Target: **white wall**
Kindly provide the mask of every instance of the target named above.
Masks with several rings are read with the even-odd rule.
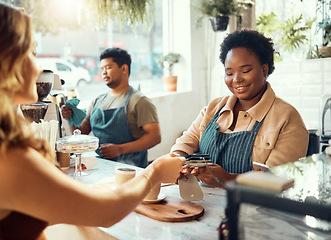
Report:
[[[176,93],[158,97],[152,98],[153,103],[154,103],[158,110],[158,114],[160,122],[161,133],[162,139],[160,144],[149,150],[148,155],[148,159],[152,160],[164,154],[169,153],[171,147],[175,142],[176,138],[177,138],[188,128],[199,112],[200,108],[199,99],[195,98],[192,91],[188,92]]]
[[[331,58],[326,58],[322,59],[310,59],[298,61],[275,63],[276,68],[274,73],[270,75],[269,80],[276,94],[297,108],[303,119],[308,129],[319,129],[321,122],[320,117],[322,113],[320,107],[323,94],[324,95],[331,95]]]

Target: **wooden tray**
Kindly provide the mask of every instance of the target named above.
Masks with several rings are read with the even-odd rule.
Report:
[[[194,203],[171,197],[167,197],[166,199],[158,203],[141,203],[134,211],[141,214],[151,218],[159,221],[170,222],[184,222],[194,220],[200,217],[204,214],[204,209],[201,205]]]

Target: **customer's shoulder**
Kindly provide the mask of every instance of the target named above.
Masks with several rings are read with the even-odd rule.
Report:
[[[275,99],[272,107],[273,111],[276,111],[283,114],[291,114],[300,115],[297,109],[292,105],[288,102],[281,98],[277,97]]]
[[[217,110],[226,104],[230,96],[225,96],[223,97],[219,97],[215,98],[209,102],[209,105],[208,103],[207,109],[217,109]]]
[[[29,147],[24,147],[26,148],[20,147],[14,147],[7,149],[7,150],[0,154],[0,160],[1,158],[3,160],[2,165],[5,161],[13,165],[22,166],[30,161],[35,160],[39,155],[33,148]]]
[[[285,100],[276,96],[274,102],[274,106],[278,108],[281,108],[291,110],[296,110],[296,108],[288,102]]]

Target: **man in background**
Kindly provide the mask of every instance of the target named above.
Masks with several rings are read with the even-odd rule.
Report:
[[[99,138],[100,146],[96,152],[104,158],[137,166],[142,167],[147,167],[147,150],[160,143],[161,136],[157,113],[156,109],[151,100],[129,85],[129,81],[131,62],[131,58],[127,51],[117,48],[108,48],[100,55],[102,77],[106,84],[110,88],[108,92],[99,96],[92,102],[87,111],[87,115],[79,128],[83,134],[88,134],[92,131],[95,136]],[[63,118],[68,119],[72,117],[72,109],[66,105],[62,110]],[[70,130],[72,131],[77,128],[70,125]]]

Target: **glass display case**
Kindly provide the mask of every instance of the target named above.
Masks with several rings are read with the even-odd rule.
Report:
[[[227,216],[229,220],[229,239],[238,239],[238,216],[241,203],[247,203],[256,205],[271,209],[278,210],[287,213],[297,214],[303,216],[308,216],[323,220],[331,232],[331,157],[324,153],[320,153],[300,159],[297,161],[274,167],[270,169],[270,174],[274,174],[278,176],[284,176],[295,180],[294,186],[279,194],[261,189],[246,186],[230,182],[226,184],[227,196]]]

